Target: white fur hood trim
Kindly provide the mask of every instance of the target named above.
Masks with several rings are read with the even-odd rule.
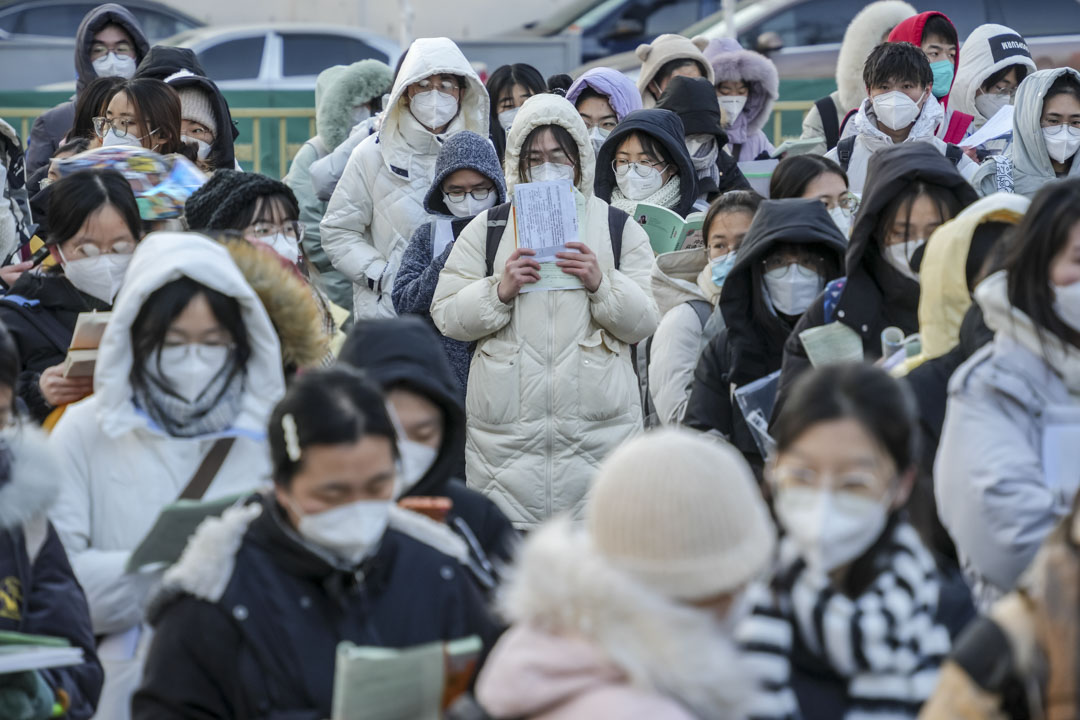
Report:
[[[866,6],[856,15],[848,26],[837,58],[836,77],[841,107],[841,117],[860,105],[866,94],[862,76],[866,57],[882,41],[882,37],[904,20],[917,14],[916,8],[901,0],[881,0]]]
[[[216,602],[220,600],[232,576],[235,563],[235,557],[251,522],[261,515],[263,507],[259,502],[245,505],[238,505],[228,508],[222,516],[209,518],[202,523],[190,539],[180,560],[165,572],[162,585],[162,595],[179,591],[209,602]]]
[[[585,532],[574,528],[567,519],[557,519],[539,530],[525,542],[519,560],[500,594],[499,609],[510,622],[527,624],[550,634],[580,637],[598,646],[636,687],[676,699],[701,720],[728,720],[742,715],[732,709],[742,707],[749,684],[739,671],[739,660],[734,646],[711,615],[667,598],[610,566],[594,549]]]
[[[62,471],[56,460],[56,454],[49,450],[44,433],[35,427],[21,426],[0,431],[0,445],[6,445],[10,451],[12,465],[8,481],[0,486],[0,530],[17,528],[44,514],[57,498],[62,478]]]

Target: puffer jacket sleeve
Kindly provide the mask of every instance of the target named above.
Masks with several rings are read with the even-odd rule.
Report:
[[[353,150],[371,133],[369,126],[356,127],[348,138],[326,156],[313,162],[310,169],[311,183],[317,199],[324,202],[329,201],[333,194],[347,166]]]
[[[627,221],[623,231],[622,255],[619,270],[610,269],[605,271],[600,285],[595,292],[589,294],[590,308],[593,320],[624,343],[633,344],[644,340],[655,332],[660,320],[659,312],[651,290],[651,276],[654,263],[654,256],[645,231],[635,222]]]
[[[728,377],[727,346],[727,328],[711,339],[702,352],[694,370],[692,387],[689,395],[685,413],[684,425],[705,432],[718,432],[728,440],[732,438],[734,423]]]
[[[487,226],[487,211],[476,217],[462,232],[453,247],[441,272],[431,305],[432,318],[438,330],[446,336],[460,341],[471,342],[493,334],[506,325],[511,319],[514,300],[508,305],[499,300],[497,289],[502,268],[496,267],[494,276],[484,278]]]
[[[364,177],[363,157],[367,146],[360,145],[351,155],[345,171],[330,200],[321,225],[322,244],[333,266],[355,284],[366,284],[368,280],[379,281],[388,261],[374,245],[371,235],[371,226],[373,218],[373,198],[370,190],[376,179]]]
[[[649,391],[660,422],[666,425],[679,424],[685,415],[699,355],[701,354],[702,327],[696,313],[689,304],[684,303],[669,310],[663,317],[651,342],[649,354],[648,381]]]
[[[439,274],[453,246],[448,246],[441,258],[432,259],[431,223],[423,223],[415,230],[407,248],[403,254],[391,293],[395,310],[400,314],[416,314],[428,317],[432,300],[439,278]]]
[[[825,133],[820,113],[817,105],[813,105],[804,117],[802,125],[802,132],[799,140],[808,140],[816,138],[825,138]],[[824,155],[829,149],[823,139],[823,141],[808,151],[808,154],[820,155]]]
[[[304,225],[305,230],[302,243],[306,258],[322,273],[333,270],[333,266],[322,247],[321,241],[320,224],[326,209],[325,202],[318,199],[311,184],[310,167],[318,157],[318,151],[312,141],[308,141],[298,151],[283,182],[292,189],[298,201],[300,213],[299,219]]]

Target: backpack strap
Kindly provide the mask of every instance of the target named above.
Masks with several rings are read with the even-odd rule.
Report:
[[[200,501],[224,463],[235,441],[233,437],[217,439],[202,461],[194,474],[177,499]]]
[[[495,260],[511,211],[511,203],[507,202],[492,208],[488,211],[487,218],[486,248],[485,255],[485,277],[493,277]]]
[[[623,211],[610,205],[608,207],[608,223],[609,235],[614,261],[614,266],[616,270],[620,270],[623,239],[623,235],[626,222],[629,218],[629,215]]]
[[[703,330],[711,316],[713,309],[709,302],[698,299],[686,301],[695,312],[701,325]]]
[[[740,152],[741,152],[742,143],[735,143],[737,144],[732,144],[731,155],[736,161],[739,161]]]
[[[818,110],[822,125],[825,137],[826,147],[830,150],[836,146],[840,137],[840,128],[839,119],[837,115],[837,107],[831,96],[825,96],[815,102],[815,106]]]
[[[0,304],[11,308],[21,316],[61,353],[66,355],[72,339],[72,332],[59,321],[52,313],[46,312],[41,308],[40,301],[26,298],[18,295],[10,294],[0,298]]]
[[[847,173],[857,137],[853,135],[839,141],[836,146],[838,162],[844,172]]]
[[[963,150],[957,145],[951,143],[947,145],[945,156],[954,166],[958,166],[964,156]]]
[[[829,324],[834,322],[839,301],[842,296],[844,288],[846,284],[846,277],[842,277],[832,281],[826,285],[824,296],[824,324]]]
[[[848,123],[858,112],[859,108],[857,107],[847,113],[841,123],[840,122],[839,135],[842,137]]]
[[[965,136],[968,129],[973,121],[974,116],[954,110],[951,114],[947,129],[943,139],[946,143],[955,144],[960,142]]]

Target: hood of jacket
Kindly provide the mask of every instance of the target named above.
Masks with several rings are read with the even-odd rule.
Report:
[[[177,91],[189,88],[197,89],[210,99],[210,106],[217,128],[207,161],[213,168],[233,170],[236,164],[234,148],[234,142],[240,133],[232,117],[228,104],[223,94],[212,80],[185,70],[181,70],[165,78],[165,82]]]
[[[704,51],[714,71],[714,85],[727,81],[741,80],[748,85],[749,94],[743,110],[728,127],[728,134],[732,143],[742,143],[748,137],[762,130],[778,97],[779,77],[775,65],[765,56],[753,51],[743,49],[734,38],[719,38],[711,41]]]
[[[353,107],[369,103],[373,98],[380,98],[390,90],[393,79],[393,72],[389,66],[377,60],[367,59],[345,66],[335,66],[320,73],[316,85],[316,131],[329,152],[339,146],[348,137],[353,125]]]
[[[607,67],[599,67],[586,71],[571,85],[566,94],[566,99],[576,105],[577,99],[587,87],[607,98],[619,121],[632,112],[642,108],[641,94],[632,80],[622,73]]]
[[[723,118],[717,100],[715,88],[703,78],[690,78],[679,76],[672,78],[657,104],[655,108],[673,111],[682,121],[686,135],[706,134],[715,136],[721,149],[728,144],[728,137],[723,127]]]
[[[139,22],[131,12],[121,5],[114,3],[105,3],[94,8],[85,15],[76,32],[74,61],[77,79],[76,94],[82,91],[84,87],[96,78],[97,74],[90,59],[90,50],[94,40],[94,35],[107,25],[115,24],[123,28],[132,39],[135,47],[135,60],[137,64],[147,55],[150,46]]]
[[[973,236],[978,226],[988,222],[1004,222],[1015,225],[1021,220],[1031,201],[1022,195],[997,193],[978,200],[935,231],[928,240],[920,271],[919,327],[923,354],[928,358],[935,358],[945,354],[959,343],[961,327],[972,301],[967,281],[966,268]]]
[[[434,463],[427,473],[406,495],[421,496],[444,494],[446,485],[461,466],[464,455],[466,425],[464,408],[459,398],[460,390],[437,335],[430,326],[416,316],[402,316],[397,318],[360,321],[353,327],[341,352],[339,360],[363,371],[385,390],[399,384],[429,399],[442,409],[445,422],[442,445]]]
[[[976,93],[991,75],[1011,65],[1024,65],[1031,74],[1038,69],[1030,53],[1026,40],[1014,30],[1003,25],[985,24],[974,29],[963,44],[964,60],[958,67],[950,95],[952,109],[972,116],[979,127],[988,120],[975,106]]]
[[[733,645],[710,614],[673,601],[611,567],[596,550],[584,531],[572,528],[567,520],[556,520],[536,531],[524,544],[517,566],[501,591],[500,604],[504,616],[516,625],[507,642],[497,647],[478,684],[478,697],[486,709],[499,717],[535,716],[589,691],[621,682],[681,703],[693,717],[709,720],[740,717],[746,686]]]
[[[186,70],[196,75],[208,77],[194,51],[188,48],[159,45],[154,45],[137,67],[135,76],[152,78],[164,81],[168,77],[182,70]]]
[[[427,194],[424,199],[424,208],[428,213],[447,216],[452,216],[443,199],[442,184],[447,177],[458,170],[467,169],[474,170],[493,182],[497,194],[496,205],[506,202],[506,186],[499,160],[493,145],[487,138],[468,131],[462,131],[447,138],[440,151],[435,168],[435,177]]]
[[[841,117],[860,106],[866,95],[866,88],[862,78],[866,57],[899,23],[917,14],[916,9],[902,0],[880,0],[867,5],[857,13],[846,29],[837,59],[836,79],[839,95]]]
[[[653,109],[636,111],[627,116],[610,134],[601,147],[596,160],[596,173],[595,188],[597,197],[608,203],[617,184],[612,163],[618,148],[624,138],[635,130],[645,133],[658,140],[679,171],[681,198],[679,205],[672,209],[683,218],[690,211],[698,196],[697,183],[697,172],[685,144],[685,132],[681,118],[671,110]]]
[[[701,65],[706,78],[715,85],[713,69],[703,52],[709,43],[708,39],[700,36],[691,39],[675,34],[664,34],[657,37],[652,43],[639,45],[634,54],[643,63],[637,82],[637,87],[642,99],[642,107],[647,108],[653,107],[658,99],[647,89],[662,66],[671,60],[684,59],[696,61]]]
[[[285,389],[279,340],[265,308],[223,246],[203,236],[193,233],[157,232],[149,235],[140,242],[127,271],[126,279],[112,308],[112,315],[101,340],[94,378],[95,394],[98,404],[98,420],[104,433],[110,437],[117,437],[136,428],[147,427],[148,420],[134,405],[130,380],[132,366],[131,327],[145,302],[156,290],[177,279],[187,277],[238,301],[252,351],[246,367],[245,386],[240,413],[232,425],[234,431],[264,437],[270,412],[283,395]]]
[[[932,17],[939,16],[951,25],[955,32],[955,27],[949,18],[943,13],[935,11],[929,11],[920,13],[901,22],[893,29],[888,38],[888,42],[907,42],[921,48],[922,37],[925,26]],[[954,61],[954,79],[960,63],[960,47],[958,47]],[[946,95],[939,99],[943,107],[947,107],[950,95]]]
[[[35,518],[44,515],[56,499],[64,478],[62,468],[58,461],[59,454],[49,448],[46,435],[34,425],[27,424],[21,427],[0,430],[0,446],[5,467],[0,469],[4,476],[0,480],[0,531],[16,529]]]
[[[440,138],[429,132],[422,133],[427,137],[409,142],[402,127],[402,118],[410,113],[406,96],[407,87],[434,74],[452,74],[465,78],[465,88],[461,96],[458,115],[453,119],[442,138],[461,130],[468,130],[487,137],[489,125],[489,102],[486,89],[471,65],[454,42],[444,37],[416,39],[405,55],[398,71],[382,116],[382,122],[378,135],[384,162],[391,173],[398,174],[394,168],[409,168],[413,157],[417,154],[437,155],[441,144]]]
[[[507,194],[511,194],[518,181],[518,168],[523,144],[535,128],[548,125],[557,125],[567,130],[577,145],[581,164],[580,178],[576,188],[587,198],[594,194],[595,160],[594,150],[583,120],[572,103],[559,96],[545,93],[532,96],[520,107],[508,134],[504,168]]]
[[[688,301],[709,299],[698,285],[697,278],[709,263],[704,248],[695,248],[662,254],[657,257],[651,272],[651,284],[654,298],[662,316],[675,307]]]

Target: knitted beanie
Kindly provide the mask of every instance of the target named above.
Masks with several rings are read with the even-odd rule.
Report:
[[[199,123],[205,126],[216,138],[218,129],[211,104],[211,99],[207,93],[195,87],[185,87],[178,90],[181,103],[181,118],[187,120]]]
[[[663,595],[682,601],[704,600],[737,590],[767,570],[776,544],[775,530],[749,466],[734,448],[685,429],[668,428],[637,436],[614,451],[600,467],[586,507],[586,525],[597,551],[610,563]]]
[[[259,198],[278,195],[285,196],[293,203],[297,203],[294,192],[284,183],[264,175],[227,169],[223,169],[214,173],[209,180],[190,196],[185,205],[185,217],[189,230],[220,230],[237,229],[236,224],[242,212]]]

